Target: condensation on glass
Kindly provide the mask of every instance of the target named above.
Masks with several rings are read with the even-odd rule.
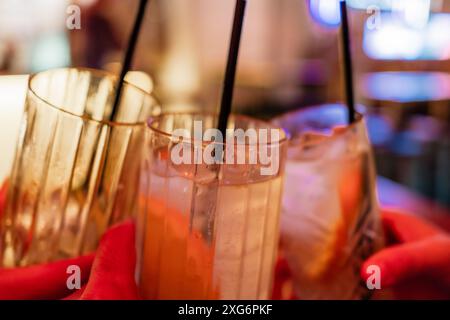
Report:
[[[200,145],[189,139],[177,140],[172,134],[176,129],[183,128],[193,132],[195,121],[201,121],[204,130],[214,127],[217,119],[213,115],[195,114],[167,114],[150,121],[146,139],[146,149],[141,174],[140,206],[137,223],[137,252],[138,258],[136,278],[142,296],[148,299],[269,299],[271,290],[273,268],[278,247],[279,219],[284,172],[284,161],[287,144],[283,131],[266,123],[248,118],[236,116],[229,121],[229,128],[248,130],[273,129],[279,133],[279,140],[268,140],[266,145],[261,144],[253,149],[248,141],[241,143],[247,160],[252,152],[259,152],[258,148],[267,147],[268,152],[274,155],[278,152],[279,167],[268,175],[261,174],[261,168],[267,165],[258,160],[256,163],[235,164],[227,163],[218,165],[174,163],[172,151],[181,143],[187,148],[185,152],[193,154],[204,151],[211,145],[200,139]]]
[[[379,212],[376,196],[375,170],[371,148],[367,134],[364,118],[359,114],[354,124],[347,126],[348,113],[344,105],[332,104],[308,108],[288,114],[272,122],[284,128],[290,136],[286,168],[286,176],[281,219],[281,245],[293,275],[295,293],[299,299],[357,299],[370,297],[370,292],[360,277],[361,263],[382,246],[382,239]]]
[[[95,70],[70,68],[46,71],[30,77],[25,109],[20,131],[12,173],[10,178],[6,209],[0,224],[0,266],[7,267],[23,266],[75,256],[92,251],[96,248],[99,238],[109,225],[135,213],[141,151],[146,119],[157,104],[150,94],[130,84],[125,83],[116,119],[112,122],[108,121],[111,112],[117,78],[110,74]]]

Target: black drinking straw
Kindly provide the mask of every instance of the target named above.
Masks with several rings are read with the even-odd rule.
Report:
[[[125,76],[130,69],[134,54],[136,46],[142,23],[145,14],[145,10],[148,2],[148,0],[140,0],[140,3],[132,31],[129,40],[125,56],[123,62],[121,72],[118,80],[116,93],[110,117],[110,121],[114,121],[117,115],[119,102],[121,97],[124,81]]]
[[[241,36],[246,4],[246,0],[237,0],[235,9],[233,26],[226,68],[224,84],[221,101],[218,124],[218,128],[222,134],[225,142],[226,136],[226,130],[229,116],[231,112],[233,95],[237,63]]]
[[[350,40],[348,18],[346,0],[340,0],[340,9],[342,25],[341,32],[341,38],[343,54],[345,84],[346,97],[348,109],[349,124],[353,123],[355,119],[355,107],[353,85],[353,72]]]

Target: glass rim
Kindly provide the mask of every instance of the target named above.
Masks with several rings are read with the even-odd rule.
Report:
[[[282,114],[272,119],[270,122],[281,126],[285,119],[285,118],[289,118],[295,115],[307,112],[308,111],[325,106],[330,105],[340,106],[348,110],[345,103],[324,103],[326,104],[321,104],[309,106],[305,107],[305,108],[293,110]],[[341,138],[343,136],[352,130],[360,126],[364,123],[365,116],[361,112],[355,111],[355,120],[353,123],[342,125],[343,130],[335,131],[333,135],[327,136],[327,141],[331,142]],[[289,130],[282,127],[282,128],[287,136],[288,141],[294,141],[300,139],[301,135],[295,137]],[[334,129],[331,126],[330,129]]]
[[[214,112],[204,112],[200,111],[192,112],[170,112],[162,113],[156,116],[148,118],[146,128],[154,133],[165,137],[172,140],[174,137],[172,133],[156,128],[154,125],[157,121],[167,116],[200,116],[205,117],[209,116],[217,119],[219,115]],[[243,119],[246,121],[251,121],[263,124],[268,128],[273,129],[279,130],[283,135],[276,141],[271,141],[263,143],[263,145],[282,145],[289,142],[288,135],[284,129],[277,126],[271,122],[263,120],[240,114],[233,114],[233,113],[229,116],[232,118],[236,118]],[[183,143],[191,144],[200,143],[203,145],[208,145],[212,143],[219,145],[227,145],[227,142],[204,141],[203,138],[201,141],[197,140],[193,137],[183,138],[182,144]],[[255,144],[248,143],[247,141],[244,143],[237,143],[237,145],[251,146]]]
[[[34,97],[46,105],[58,111],[71,116],[88,121],[91,121],[95,123],[104,124],[113,127],[122,126],[126,127],[141,126],[145,124],[146,120],[141,121],[133,123],[129,123],[116,121],[106,120],[98,120],[84,114],[83,115],[79,115],[64,109],[62,107],[50,102],[39,95],[32,86],[32,81],[38,76],[47,73],[54,72],[60,70],[78,70],[87,71],[93,74],[97,74],[105,77],[106,78],[116,79],[119,77],[111,72],[104,70],[86,67],[63,67],[59,68],[53,68],[37,72],[30,75],[28,80],[27,89]],[[142,94],[151,98],[155,101],[157,105],[161,105],[159,100],[153,92],[149,92],[133,84],[126,80],[124,80],[124,84],[135,89]]]

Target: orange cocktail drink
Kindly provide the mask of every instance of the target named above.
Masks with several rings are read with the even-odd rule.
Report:
[[[270,129],[276,130],[280,135],[261,144],[250,146],[249,139],[237,142],[233,149],[225,148],[225,154],[243,151],[242,163],[203,163],[197,158],[193,163],[181,162],[174,158],[174,153],[181,145],[189,146],[179,153],[184,156],[203,153],[211,145],[201,140],[199,145],[189,139],[175,139],[171,133],[180,128],[186,128],[190,131],[194,130],[194,122],[201,121],[205,131],[213,126],[215,118],[211,115],[197,114],[172,114],[159,117],[151,122],[146,144],[146,157],[143,161],[140,190],[140,206],[137,224],[138,271],[137,278],[141,293],[145,298],[154,299],[268,299],[271,288],[273,267],[278,243],[278,226],[283,180],[284,153],[286,149],[284,134],[281,130],[263,122],[243,117],[233,117],[229,127],[255,130]],[[267,162],[251,163],[252,152],[260,153],[263,147],[267,147],[277,164],[270,173],[260,169],[268,168],[272,165]],[[239,143],[244,147],[240,150]]]

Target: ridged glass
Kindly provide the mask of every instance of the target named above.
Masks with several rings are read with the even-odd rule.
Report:
[[[255,129],[256,133],[261,129],[273,129],[279,132],[279,140],[268,140],[267,145],[259,145],[274,153],[278,152],[279,167],[269,175],[263,175],[260,169],[264,166],[259,160],[255,163],[237,164],[229,163],[208,165],[204,163],[192,164],[175,164],[171,152],[179,143],[185,144],[189,153],[203,152],[211,145],[202,140],[196,146],[194,139],[179,141],[172,134],[176,129],[183,128],[193,132],[194,122],[201,121],[204,130],[214,127],[217,120],[214,116],[201,114],[165,114],[149,123],[141,178],[140,207],[137,224],[137,282],[142,296],[148,299],[268,299],[270,296],[274,263],[278,247],[279,219],[284,172],[284,166],[287,143],[283,131],[264,122],[240,116],[232,117],[229,122],[229,129]],[[242,142],[244,153],[247,160],[251,152],[257,152],[246,142]]]
[[[126,82],[115,121],[109,121],[115,93],[116,77],[101,71],[88,69],[68,68],[51,70],[36,74],[30,77],[25,109],[8,191],[6,210],[0,221],[0,266],[5,267],[23,266],[72,257],[95,250],[100,237],[109,225],[135,215],[141,153],[145,129],[145,121],[157,104],[150,94]]]

